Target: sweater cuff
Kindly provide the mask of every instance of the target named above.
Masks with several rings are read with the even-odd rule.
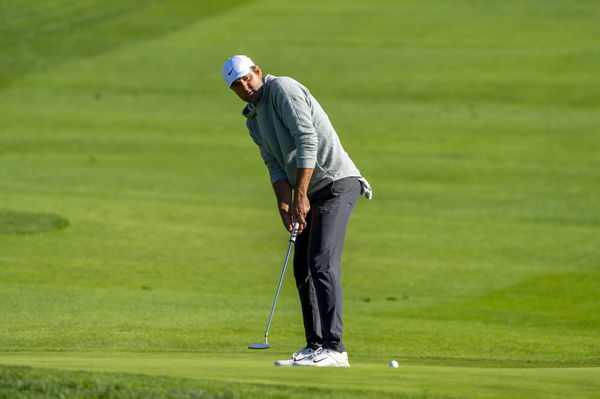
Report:
[[[279,171],[270,172],[270,176],[271,184],[275,183],[275,182],[283,179],[287,179],[287,175],[281,170],[277,170]]]
[[[299,158],[298,156],[296,164],[297,168],[299,168],[314,169],[316,164],[316,159],[314,158]]]

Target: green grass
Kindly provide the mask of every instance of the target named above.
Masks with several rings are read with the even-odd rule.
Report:
[[[1,397],[38,380],[66,395],[92,396],[118,385],[128,396],[193,397],[197,389],[215,397],[294,397],[507,398],[595,398],[600,390],[600,249],[600,144],[599,7],[594,1],[339,1],[294,3],[290,1],[218,2],[152,1],[0,2],[0,342]],[[224,87],[219,70],[228,56],[247,53],[269,73],[292,76],[308,86],[327,111],[345,147],[375,189],[375,200],[359,203],[351,222],[343,259],[346,337],[352,368],[348,370],[273,369],[272,363],[302,345],[301,319],[291,273],[287,276],[271,329],[271,351],[249,352],[245,345],[261,340],[288,239],[280,224],[265,169],[239,115],[243,104]],[[44,394],[33,388],[20,391],[25,398]],[[397,371],[385,367],[391,358],[401,362]]]
[[[5,398],[100,398],[124,398],[128,399],[141,398],[160,398],[197,399],[230,398],[235,397],[230,393],[222,393],[212,394],[184,380],[164,377],[160,378],[127,374],[92,374],[88,372],[70,372],[22,367],[5,367],[0,367],[0,397]]]
[[[208,395],[220,395],[237,398],[312,398],[316,397],[335,398],[401,398],[406,399],[437,398],[450,399],[470,397],[484,398],[529,397],[559,398],[570,397],[595,398],[600,387],[597,368],[529,368],[509,367],[505,368],[437,365],[432,364],[416,365],[401,364],[398,369],[389,368],[379,360],[365,360],[356,363],[349,369],[331,369],[275,368],[270,364],[271,354],[262,352],[240,362],[240,354],[142,353],[80,353],[29,353],[10,355],[13,364],[28,364],[35,362],[39,369],[28,369],[20,367],[0,368],[0,376],[5,375],[3,384],[16,387],[26,384],[48,386],[54,389],[80,389],[91,386],[92,390],[112,389],[113,397],[121,397],[114,387],[119,386],[121,391],[137,393],[140,389],[158,396],[168,391],[184,395],[190,391],[203,391]],[[81,369],[90,370],[91,374],[74,371]],[[59,372],[49,371],[57,368],[64,370]]]

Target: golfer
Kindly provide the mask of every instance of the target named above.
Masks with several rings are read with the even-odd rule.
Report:
[[[300,299],[307,346],[292,354],[290,359],[274,362],[279,366],[349,367],[347,351],[343,341],[341,266],[340,261],[347,227],[351,213],[361,193],[371,199],[371,189],[343,148],[337,135],[326,114],[307,88],[291,78],[267,75],[246,56],[237,55],[228,59],[222,69],[222,75],[228,87],[247,103],[242,113],[251,137],[258,146],[269,173],[283,225],[288,231],[292,230],[295,221],[299,222],[299,234],[296,241],[293,262],[295,280]]]

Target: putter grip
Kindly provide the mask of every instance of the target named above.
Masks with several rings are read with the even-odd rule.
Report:
[[[297,220],[294,224],[294,226],[290,236],[290,240],[288,241],[295,243],[297,236],[298,231],[300,224]]]

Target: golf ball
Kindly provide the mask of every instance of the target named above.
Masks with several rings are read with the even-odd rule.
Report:
[[[388,365],[393,368],[398,368],[398,366],[399,366],[397,361],[393,360],[391,360]]]

